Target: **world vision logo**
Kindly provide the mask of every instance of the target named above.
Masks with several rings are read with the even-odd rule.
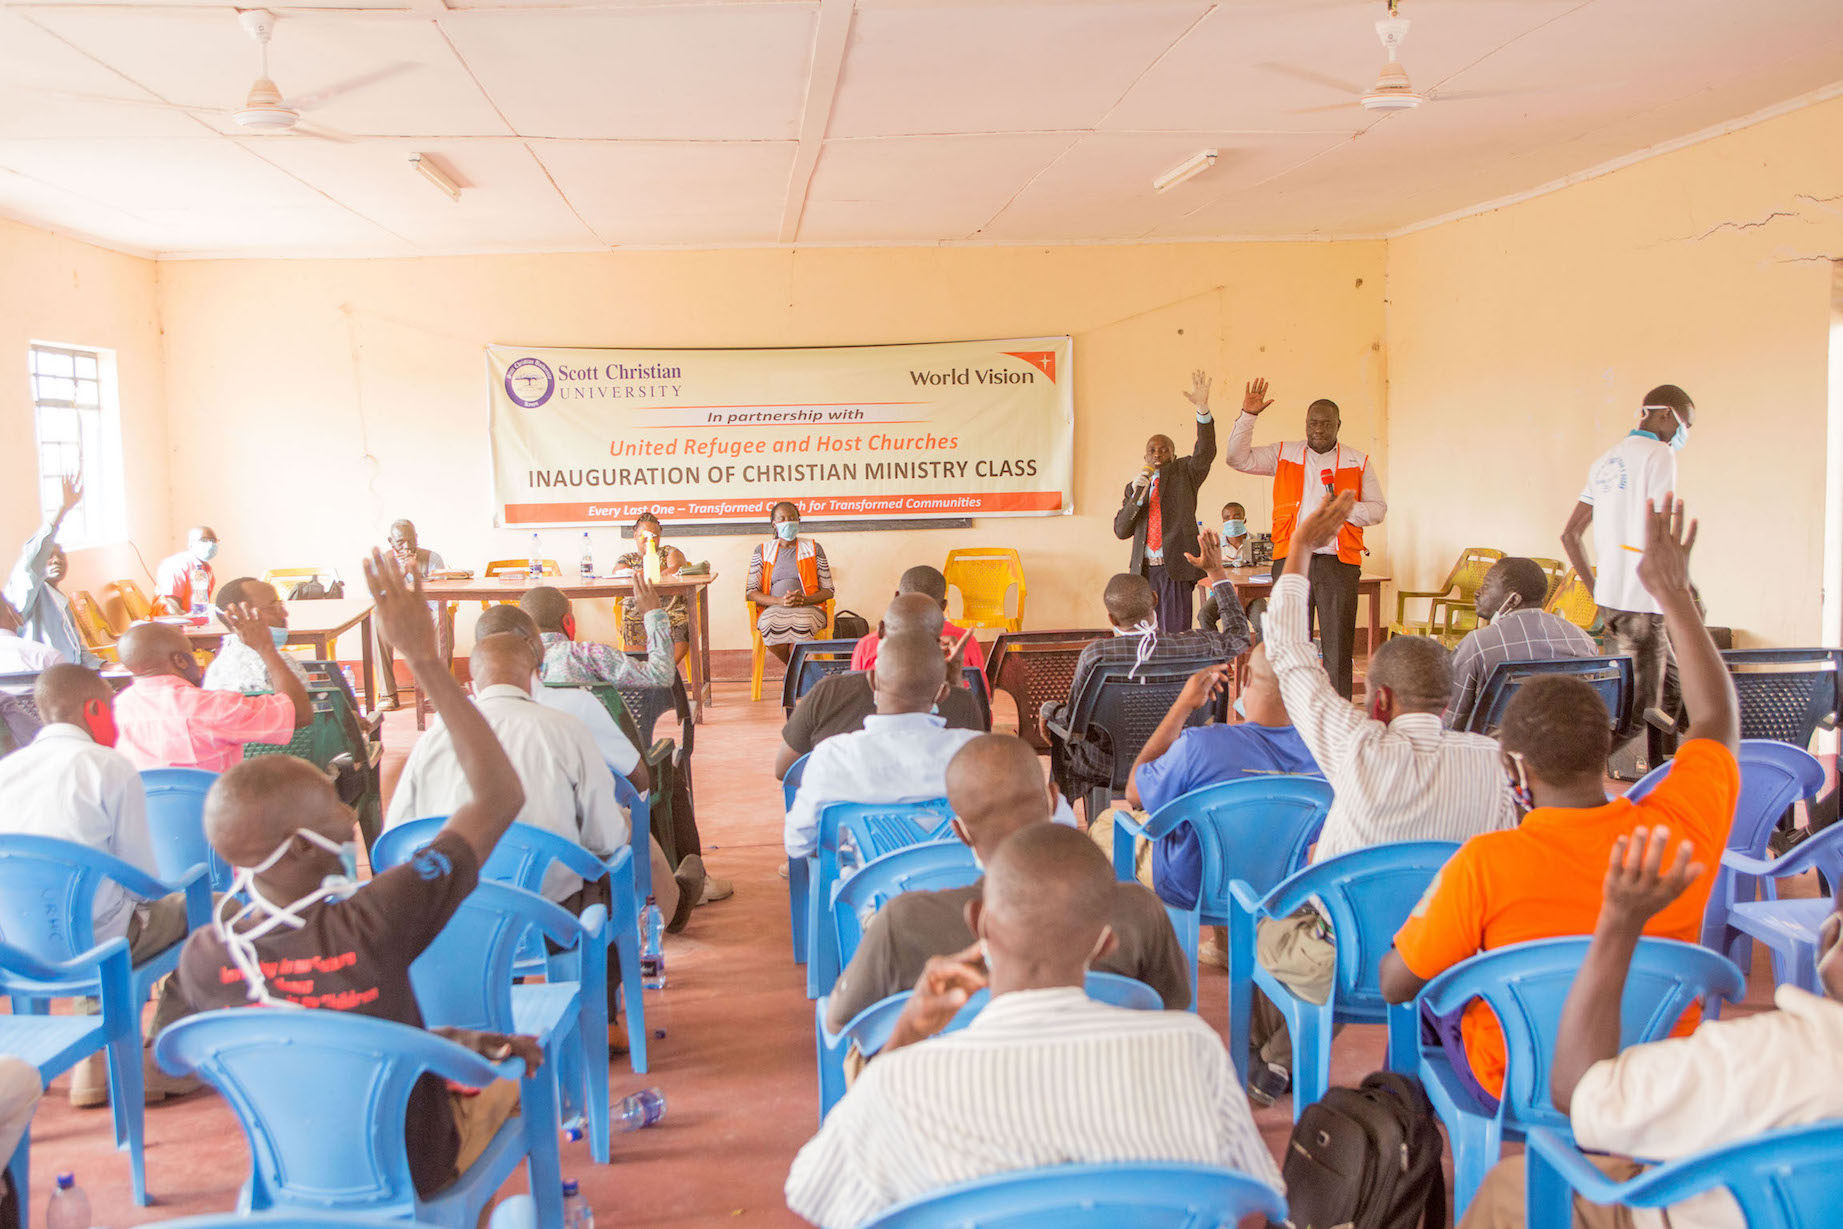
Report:
[[[1056,379],[1056,353],[1052,351],[1031,351],[1029,352],[1004,352],[1005,356],[1018,358],[1042,372],[1054,383]]]

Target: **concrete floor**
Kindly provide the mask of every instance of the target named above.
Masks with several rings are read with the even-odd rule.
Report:
[[[791,960],[785,882],[778,877],[782,807],[779,786],[769,771],[782,720],[774,700],[750,704],[745,683],[718,683],[718,701],[699,733],[696,771],[699,817],[709,868],[735,883],[735,897],[697,910],[684,934],[668,937],[668,988],[647,998],[648,1025],[667,1034],[651,1043],[652,1072],[639,1078],[617,1062],[610,1085],[615,1099],[649,1085],[663,1090],[669,1110],[659,1127],[615,1139],[613,1164],[596,1166],[583,1143],[564,1143],[563,1176],[578,1180],[600,1220],[645,1225],[800,1225],[783,1205],[782,1186],[790,1160],[817,1125],[811,1005],[804,995],[803,973]],[[127,1158],[112,1148],[108,1111],[74,1111],[67,1106],[62,1079],[46,1095],[34,1125],[32,1177],[36,1217],[58,1171],[75,1170],[93,1205],[96,1226],[115,1226],[232,1209],[249,1162],[242,1134],[223,1102],[209,1090],[148,1110],[146,1163],[152,1207],[136,1208],[129,1199]],[[1354,1083],[1383,1064],[1383,1029],[1356,1025],[1342,1033],[1333,1051],[1333,1083]],[[1226,977],[1205,968],[1199,996],[1204,1017],[1226,1030]],[[386,735],[392,776],[415,738],[413,719],[405,712],[390,716]],[[1292,1124],[1290,1098],[1255,1116],[1277,1157]],[[1769,970],[1755,975],[1755,1004],[1771,991]],[[1016,723],[1003,698],[995,719],[1000,728]]]

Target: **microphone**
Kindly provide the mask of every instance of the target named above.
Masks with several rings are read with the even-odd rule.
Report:
[[[1144,506],[1148,502],[1151,482],[1156,467],[1150,464],[1146,464],[1141,468],[1140,476],[1141,490],[1137,501],[1140,506]]]
[[[1327,468],[1320,471],[1320,477],[1324,492],[1328,496],[1334,494],[1333,479],[1333,470]]]

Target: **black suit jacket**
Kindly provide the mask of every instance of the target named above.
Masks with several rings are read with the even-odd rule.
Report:
[[[1192,455],[1175,459],[1159,473],[1159,497],[1162,519],[1164,564],[1169,575],[1179,583],[1194,584],[1203,574],[1185,558],[1185,553],[1196,554],[1199,549],[1197,530],[1197,494],[1217,453],[1214,421],[1199,422]],[[1146,539],[1150,504],[1141,505],[1133,483],[1128,483],[1113,525],[1117,538],[1134,540],[1128,571],[1141,573],[1146,553]]]

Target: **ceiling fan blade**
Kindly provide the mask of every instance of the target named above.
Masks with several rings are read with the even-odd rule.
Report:
[[[123,105],[193,114],[227,115],[233,113],[228,108],[192,106],[155,100],[96,95],[52,89],[45,89],[38,91],[51,96],[79,101]]]
[[[1347,111],[1351,107],[1359,105],[1354,98],[1352,101],[1308,108],[1292,109],[1285,112],[1285,114],[1297,115]]]
[[[317,108],[341,95],[376,83],[418,66],[415,62],[398,61],[312,93],[284,100],[283,106],[303,112]]]
[[[1530,95],[1540,92],[1534,89],[1503,89],[1446,91],[1436,87],[1425,95],[1430,101],[1465,101]]]
[[[322,125],[303,121],[296,123],[290,131],[295,134],[341,144],[354,144],[358,142],[358,138],[351,134]]]
[[[1363,88],[1299,66],[1272,62],[1264,62],[1258,67],[1289,77],[1355,97],[1360,97],[1365,92]]]

